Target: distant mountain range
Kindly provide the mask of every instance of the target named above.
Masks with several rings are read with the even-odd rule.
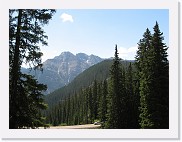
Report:
[[[113,60],[111,59],[107,59],[103,61],[90,67],[78,75],[73,81],[61,88],[60,88],[49,94],[45,96],[46,103],[50,106],[48,107],[52,107],[54,106],[60,102],[65,100],[68,96],[75,95],[75,94],[80,92],[83,89],[88,87],[92,85],[95,79],[97,82],[101,82],[108,79],[110,74],[110,67],[112,66],[113,62]],[[130,62],[134,62],[133,61],[121,60],[121,63],[124,68],[126,68],[128,67]]]
[[[88,55],[83,53],[79,53],[75,55],[70,52],[64,52],[57,56],[52,59],[49,59],[44,62],[43,65],[43,72],[39,71],[31,71],[31,73],[29,69],[22,68],[22,72],[25,73],[27,73],[33,75],[38,79],[39,83],[41,83],[46,84],[48,88],[45,94],[48,94],[59,88],[60,88],[66,85],[72,81],[75,77],[88,68],[104,60],[104,59],[94,55]]]

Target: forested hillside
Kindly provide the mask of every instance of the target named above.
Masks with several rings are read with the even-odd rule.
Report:
[[[99,78],[97,79],[102,80],[108,77],[109,73],[109,69],[111,65],[111,61],[110,60],[106,60],[93,66],[86,70],[82,73],[77,76],[72,82],[65,86],[59,89],[58,89],[50,94],[48,94],[45,98],[46,102],[49,104],[49,108],[50,107],[57,104],[58,103],[63,99],[64,99],[69,95],[71,95],[76,92],[81,91],[79,90],[85,87],[88,87],[93,82],[94,78]]]
[[[50,108],[46,111],[47,121],[47,123],[50,123],[54,125],[62,124],[73,125],[82,124],[93,123],[95,119],[99,119],[99,115],[103,117],[103,120],[105,114],[101,114],[105,112],[99,112],[97,111],[101,111],[99,107],[105,104],[106,105],[106,97],[107,91],[108,93],[107,86],[107,80],[109,80],[110,70],[113,61],[112,59],[108,59],[103,61],[102,62],[95,65],[86,70],[75,78],[71,83],[64,87],[46,96],[46,100],[48,103]],[[123,65],[124,69],[125,68],[131,67],[131,62],[125,61],[123,60],[119,62]],[[65,112],[65,114],[62,113],[63,109]],[[106,95],[103,98],[102,99],[102,95]],[[66,114],[70,112],[69,116]],[[108,106],[102,107],[106,109],[106,107]],[[85,117],[86,114],[87,118],[83,118]],[[90,111],[90,115],[89,113],[88,111]],[[88,116],[89,114],[90,118]]]
[[[50,94],[45,97],[46,102],[49,104],[49,108],[50,107],[57,104],[61,99],[65,99],[66,96],[71,95],[75,93],[80,91],[83,88],[85,88],[91,85],[94,81],[94,80],[101,81],[107,79],[109,76],[109,70],[112,64],[112,60],[110,59],[109,59],[102,61],[102,62],[95,65],[86,70],[82,73],[77,76],[72,82],[65,86],[57,90]],[[130,62],[122,60],[122,64],[125,66]]]
[[[160,32],[158,23],[156,22],[153,35],[147,28],[143,36],[143,38],[139,40],[137,53],[135,63],[122,62],[118,54],[117,46],[116,44],[114,57],[112,61],[106,60],[99,64],[92,67],[81,74],[69,85],[54,92],[47,97],[47,100],[52,106],[43,114],[47,117],[46,122],[52,125],[75,125],[93,123],[98,120],[102,127],[108,129],[140,129],[138,128],[147,129],[169,129],[169,63],[167,57],[167,47],[163,41],[162,33]],[[58,102],[54,107],[52,102]]]

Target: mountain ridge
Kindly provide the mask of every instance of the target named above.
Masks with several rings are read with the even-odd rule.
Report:
[[[44,63],[43,61],[43,72],[39,71],[33,71],[35,70],[30,71],[27,69],[23,68],[22,71],[24,73],[30,74],[35,76],[36,79],[41,83],[46,84],[48,88],[45,94],[48,94],[59,88],[64,86],[69,83],[79,74],[91,66],[92,66],[104,60],[104,59],[92,54],[90,55],[88,55],[84,53],[78,53],[75,55],[72,53],[68,51],[64,52],[62,52],[59,56],[55,56],[55,57],[51,59],[47,59]]]
[[[67,85],[63,86],[64,87],[59,88],[46,96],[45,98],[46,102],[49,106],[50,107],[57,105],[60,101],[64,100],[68,96],[76,94],[83,89],[88,87],[96,80],[99,82],[101,82],[108,79],[110,74],[110,67],[112,66],[113,62],[113,60],[111,59],[107,59],[102,61],[101,62],[90,67],[81,73],[76,77],[75,76],[74,80]],[[125,60],[121,60],[122,65],[126,68],[128,66],[129,66],[130,61]]]
[[[48,102],[49,106],[50,107],[56,105],[59,101],[64,99],[66,97],[71,94],[77,93],[79,92],[81,88],[88,87],[96,78],[99,81],[103,80],[107,78],[109,74],[109,69],[112,64],[112,60],[107,59],[109,60],[104,60],[99,63],[92,66],[87,69],[81,73],[76,77],[75,76],[74,80],[67,85],[63,86],[64,87],[59,88],[51,93],[47,95],[46,95],[45,99],[47,104]]]

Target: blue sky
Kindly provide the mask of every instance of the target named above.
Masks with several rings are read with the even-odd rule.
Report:
[[[80,9],[74,10],[62,9],[57,11],[48,25],[44,27],[44,30],[48,36],[48,47],[41,47],[41,51],[44,53],[43,60],[44,61],[47,59],[52,58],[59,55],[65,51],[69,51],[75,54],[80,52],[85,53],[89,55],[93,54],[99,56],[103,58],[109,58],[114,56],[115,43],[118,45],[119,54],[120,58],[129,60],[134,59],[136,53],[138,41],[141,39],[143,34],[148,27],[152,34],[153,32],[153,28],[157,20],[161,30],[164,34],[164,41],[168,47],[169,38],[169,11],[164,9],[158,10],[153,9],[153,10],[119,10],[114,9],[102,10],[88,10]]]

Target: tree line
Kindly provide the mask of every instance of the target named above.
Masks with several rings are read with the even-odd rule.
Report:
[[[88,69],[87,69],[80,74],[76,77],[75,77],[73,81],[61,88],[56,90],[50,94],[46,95],[45,98],[46,103],[49,105],[49,109],[54,106],[58,104],[60,101],[60,100],[64,99],[68,96],[71,96],[75,94],[75,93],[79,93],[81,89],[86,88],[92,84],[94,82],[95,78],[97,78],[97,82],[100,82],[108,78],[109,74],[109,69],[112,63],[112,60],[108,59],[109,60],[105,60],[97,64],[92,66]],[[125,62],[122,64],[126,64]]]
[[[78,93],[71,94],[60,101],[59,104],[44,112],[44,114],[46,117],[46,123],[50,124],[54,126],[61,125],[76,125],[93,123],[97,121],[102,122],[102,128],[111,128],[108,124],[107,120],[110,115],[115,114],[115,109],[112,110],[110,102],[112,97],[110,96],[109,96],[111,89],[112,85],[111,80],[111,76],[110,78],[103,80],[105,81],[100,81],[94,80],[94,81],[90,86],[86,88],[82,88]],[[133,66],[131,62],[129,65],[125,66],[123,64],[123,70],[127,69],[125,70],[129,73],[123,74],[125,79],[125,84],[128,90],[127,94],[125,94],[131,97],[126,99],[131,102],[126,104],[130,107],[131,110],[135,109],[135,111],[131,112],[126,111],[126,114],[131,116],[133,117],[128,116],[127,120],[128,122],[130,117],[130,128],[138,128],[138,123],[135,119],[137,115],[135,112],[139,112],[133,107],[135,106],[130,104],[136,104],[136,99],[139,99],[133,94],[134,90],[134,87],[130,80],[132,79],[132,70]],[[118,117],[112,116],[116,119]]]
[[[58,125],[74,125],[92,123],[96,121],[100,121],[102,125],[102,128],[115,129],[167,129],[169,128],[169,63],[167,57],[167,47],[163,41],[164,39],[162,35],[164,34],[160,31],[158,23],[156,22],[153,35],[147,27],[145,34],[144,32],[143,37],[139,42],[137,54],[135,58],[135,62],[131,63],[127,66],[123,66],[121,63],[121,59],[119,58],[117,44],[115,48],[115,53],[112,65],[110,68],[110,74],[109,78],[100,82],[96,80],[87,88],[82,88],[81,91],[61,100],[61,102],[56,106],[45,112],[46,118],[47,116],[46,122],[55,126]]]
[[[75,92],[74,95],[73,95],[61,100],[61,101],[58,105],[47,112],[46,111],[47,120],[46,122],[55,126],[58,125],[73,125],[86,124],[93,123],[96,119],[101,118],[104,120],[105,113],[106,109],[106,103],[107,85],[107,81],[101,82],[99,83],[95,80],[92,85],[88,87],[83,89],[78,93]],[[104,110],[100,110],[100,108],[105,108],[105,112]]]

